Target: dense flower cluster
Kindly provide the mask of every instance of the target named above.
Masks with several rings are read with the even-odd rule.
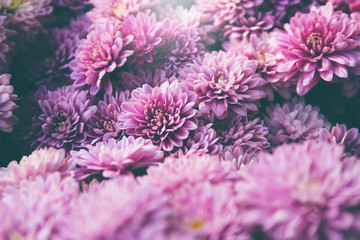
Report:
[[[358,239],[360,235],[360,71],[360,2],[356,0],[60,0],[0,0],[0,239],[69,240],[77,239],[138,240],[243,240]]]

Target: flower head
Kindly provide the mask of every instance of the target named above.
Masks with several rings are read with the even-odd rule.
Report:
[[[56,238],[58,232],[59,222],[67,216],[68,210],[78,196],[79,190],[78,182],[71,178],[66,178],[62,179],[59,173],[52,173],[45,179],[39,176],[30,181],[26,180],[21,182],[17,188],[10,187],[5,190],[3,197],[0,202],[0,212],[1,216],[6,216],[6,220],[2,221],[2,225],[0,229],[0,239],[51,239]]]
[[[207,53],[203,56],[196,58],[195,61],[179,72],[188,88],[196,93],[198,97],[198,107],[201,112],[213,115],[220,119],[224,118],[229,114],[230,110],[242,116],[246,116],[248,111],[257,111],[256,101],[266,96],[265,93],[259,88],[264,84],[264,80],[256,73],[256,64],[244,56],[240,55],[236,56],[231,53],[226,53],[222,51],[215,52]]]
[[[360,138],[359,133],[357,128],[352,128],[348,130],[345,124],[336,124],[336,126],[333,126],[329,132],[329,129],[324,128],[320,130],[319,136],[321,140],[338,144],[343,145],[345,149],[345,153],[359,157],[360,157]]]
[[[135,16],[131,15],[125,19],[121,26],[121,31],[124,36],[132,35],[135,37],[131,43],[132,49],[134,53],[129,60],[129,64],[135,64],[140,67],[145,61],[149,63],[153,62],[153,55],[155,55],[157,51],[156,49],[163,43],[162,37],[164,30],[162,26],[162,22],[157,22],[156,19],[155,14],[151,14],[151,15],[141,12]]]
[[[310,105],[305,105],[305,102],[299,99],[294,98],[291,102],[288,102],[281,106],[277,103],[275,106],[269,107],[267,109],[268,116],[265,117],[265,122],[270,130],[270,140],[273,145],[279,145],[285,143],[303,141],[318,138],[319,134],[319,130],[322,128],[329,128],[330,124],[326,121],[324,116],[319,113],[319,109]]]
[[[49,91],[44,99],[38,100],[38,104],[41,110],[41,114],[33,118],[33,125],[32,134],[38,138],[31,144],[41,147],[44,146],[52,146],[58,148],[66,148],[67,151],[79,147],[86,138],[84,131],[84,127],[91,117],[96,111],[96,106],[91,105],[91,101],[89,98],[88,91],[80,91],[71,86],[65,86],[52,92]]]
[[[57,172],[63,177],[72,175],[71,171],[75,168],[75,163],[67,157],[65,157],[65,151],[62,149],[56,149],[52,148],[46,148],[33,151],[30,156],[25,156],[21,159],[19,163],[15,161],[10,162],[7,168],[2,169],[0,176],[0,192],[7,186],[14,186],[19,185],[21,181],[26,180],[32,180],[38,177],[42,177],[45,178],[52,173]]]
[[[122,128],[126,130],[126,134],[136,136],[141,136],[152,140],[154,144],[159,145],[165,151],[171,152],[176,147],[183,147],[183,140],[189,136],[189,131],[196,129],[196,125],[192,119],[197,112],[193,108],[196,98],[193,94],[186,92],[186,90],[179,87],[177,80],[170,84],[166,82],[157,87],[153,88],[144,84],[142,88],[138,88],[133,91],[129,100],[121,105],[122,112],[118,119],[122,122]]]
[[[129,91],[120,92],[116,91],[114,96],[110,95],[105,95],[103,100],[99,101],[97,106],[97,110],[95,114],[91,116],[87,125],[85,135],[86,133],[87,138],[82,145],[93,144],[100,141],[107,141],[112,138],[119,139],[124,135],[124,131],[121,127],[120,120],[119,122],[118,118],[121,112],[121,108],[120,107],[122,103],[129,99],[130,93]]]
[[[145,168],[152,165],[155,165],[163,159],[163,152],[148,139],[140,138],[135,138],[131,136],[129,138],[125,137],[118,141],[112,138],[105,142],[99,142],[94,146],[89,144],[86,148],[79,151],[72,151],[71,154],[72,155],[71,160],[76,162],[81,168],[79,171],[79,178],[82,179],[90,175],[100,173],[107,178],[112,178],[120,175],[121,174],[127,174],[131,171],[141,168]]]
[[[0,74],[0,129],[1,131],[10,132],[13,130],[13,125],[17,122],[17,118],[16,117],[13,113],[13,111],[17,106],[14,101],[15,100],[17,99],[17,95],[14,94],[13,91],[14,90],[12,85],[10,85],[10,81],[11,75],[9,74]]]
[[[312,88],[316,85],[320,78],[329,82],[333,81],[334,75],[340,78],[347,78],[350,70],[354,73],[358,73],[358,56],[360,52],[358,41],[360,34],[359,23],[348,15],[340,11],[334,12],[333,5],[329,2],[325,6],[319,7],[312,7],[309,13],[304,13],[298,12],[294,17],[290,19],[290,23],[284,25],[285,31],[280,30],[276,30],[274,36],[278,44],[277,51],[281,51],[287,61],[279,66],[278,71],[286,73],[289,78],[297,78],[297,94],[304,95]]]
[[[115,70],[115,69],[124,65],[128,57],[133,54],[133,50],[127,50],[126,47],[133,39],[133,35],[129,35],[123,38],[120,31],[120,23],[118,22],[112,23],[108,20],[105,24],[97,26],[94,30],[90,32],[84,40],[80,43],[76,51],[74,60],[70,62],[70,67],[72,70],[71,77],[75,82],[75,86],[91,85],[90,92],[93,96],[99,91],[101,87],[104,87],[107,94],[111,94],[112,90],[112,85],[109,78],[106,74]]]
[[[121,177],[102,182],[103,183],[90,185],[88,191],[80,195],[76,204],[72,207],[70,212],[66,218],[59,225],[59,234],[65,239],[87,239],[91,240],[102,239],[133,239],[142,240],[155,239],[164,240],[168,239],[166,236],[168,222],[172,215],[167,206],[167,196],[158,194],[148,184],[139,185],[135,179],[131,177]]]
[[[323,142],[307,141],[307,142],[284,145],[277,147],[273,154],[264,153],[258,154],[259,162],[244,168],[244,180],[238,182],[236,188],[238,192],[236,200],[240,210],[242,225],[252,229],[259,227],[270,239],[355,239],[359,234],[359,230],[357,220],[360,216],[359,208],[360,204],[360,179],[359,175],[360,167],[360,162],[354,158],[341,162],[343,147]]]

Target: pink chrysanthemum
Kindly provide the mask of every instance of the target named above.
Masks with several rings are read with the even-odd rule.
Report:
[[[71,160],[75,162],[80,166],[78,178],[83,179],[91,175],[100,173],[107,178],[113,178],[118,176],[121,174],[128,174],[133,170],[141,168],[145,168],[152,165],[157,165],[157,163],[163,159],[164,153],[160,150],[158,146],[153,145],[152,140],[141,138],[135,138],[131,136],[129,138],[125,137],[118,141],[113,138],[106,142],[99,142],[94,146],[89,144],[86,148],[79,151],[72,151],[71,154],[72,155]]]
[[[308,141],[300,144],[296,143],[277,147],[272,155],[264,153],[259,155],[259,162],[244,169],[244,180],[238,182],[236,188],[238,192],[236,200],[240,210],[241,220],[244,227],[259,228],[271,239],[355,239],[359,236],[360,202],[360,161],[353,158],[341,162],[343,151],[342,147],[324,142]]]
[[[359,23],[348,15],[340,11],[334,12],[332,3],[328,3],[324,6],[320,7],[312,7],[309,13],[298,13],[290,20],[290,24],[284,24],[285,31],[276,29],[274,37],[277,39],[277,51],[281,51],[287,61],[279,66],[278,71],[286,73],[288,78],[297,78],[297,94],[304,95],[312,88],[316,85],[320,78],[329,82],[333,81],[335,75],[340,78],[347,78],[351,70],[354,74],[359,74],[359,61],[360,47],[358,41],[360,34],[360,28]]]
[[[88,143],[93,145],[97,142],[103,141],[107,141],[112,138],[119,139],[124,135],[124,131],[121,127],[120,121],[118,120],[121,110],[120,105],[128,99],[130,95],[130,91],[119,92],[121,91],[116,91],[114,96],[110,95],[105,95],[103,100],[99,101],[97,106],[97,110],[95,114],[91,116],[87,125],[85,135],[86,133],[87,139],[81,144],[85,147]]]
[[[75,163],[67,157],[65,157],[65,152],[63,149],[46,148],[33,151],[30,156],[25,156],[21,159],[19,163],[15,161],[10,162],[7,168],[1,169],[0,178],[0,193],[7,186],[12,186],[17,185],[23,180],[32,180],[39,176],[45,178],[50,174],[54,172],[60,173],[62,177],[72,175],[71,171],[75,168]]]
[[[341,125],[336,124],[336,126],[332,126],[331,131],[328,131],[330,130],[325,128],[321,129],[319,134],[320,140],[321,140],[334,143],[339,144],[344,146],[346,155],[354,155],[358,157],[360,157],[360,136],[357,128],[352,128],[348,130],[345,124],[341,124]]]
[[[253,33],[249,36],[241,40],[237,38],[233,38],[223,43],[223,47],[226,51],[244,55],[255,62],[257,66],[256,72],[260,73],[261,75],[271,87],[277,91],[286,98],[290,98],[290,94],[289,90],[293,88],[296,83],[295,81],[290,81],[283,73],[279,73],[277,70],[280,64],[286,61],[283,57],[281,53],[273,46],[275,41],[273,33],[263,32],[261,34]],[[269,94],[273,94],[270,91]]]
[[[89,0],[89,3],[95,6],[87,14],[92,21],[96,23],[103,23],[108,20],[115,21],[122,21],[129,16],[150,8],[159,4],[161,0],[109,0],[105,1],[101,0]]]
[[[123,111],[118,119],[122,122],[122,128],[126,130],[126,134],[135,136],[139,136],[150,139],[157,145],[165,151],[171,152],[176,147],[183,147],[183,140],[189,136],[189,131],[196,129],[196,125],[192,119],[197,112],[193,108],[196,98],[194,94],[186,92],[186,89],[180,88],[176,80],[170,84],[166,82],[159,86],[153,88],[148,85],[136,89],[132,92],[130,100],[120,105]]]
[[[0,130],[6,132],[11,132],[13,129],[13,125],[17,123],[17,118],[13,113],[13,111],[17,106],[14,101],[15,100],[17,99],[17,95],[13,94],[14,89],[12,85],[10,85],[10,81],[11,75],[9,74],[0,74]]]
[[[158,194],[148,184],[139,185],[135,179],[131,177],[122,177],[102,182],[101,184],[90,184],[88,191],[82,194],[67,216],[59,226],[59,234],[62,239],[79,239],[96,240],[101,239],[146,240],[153,239],[162,240],[166,240],[168,221],[173,216],[167,205],[167,196]]]
[[[79,186],[77,182],[71,178],[62,179],[59,173],[52,173],[45,179],[37,177],[30,181],[22,181],[17,188],[11,187],[7,188],[0,202],[0,215],[5,217],[2,221],[0,231],[0,239],[58,239],[57,237],[60,220],[66,218],[69,208],[78,196]]]
[[[149,181],[152,186],[157,188],[161,191],[166,192],[171,192],[185,184],[194,184],[202,182],[209,182],[213,185],[226,182],[235,182],[241,177],[235,170],[230,162],[221,162],[218,155],[212,155],[204,154],[202,155],[192,154],[190,155],[182,155],[178,157],[172,156],[166,158],[164,162],[158,166],[148,168],[147,172],[148,174],[139,181]]]
[[[242,55],[237,56],[231,53],[226,53],[222,51],[215,52],[207,53],[203,56],[196,58],[194,62],[189,64],[187,68],[182,69],[179,73],[190,90],[194,91],[198,97],[198,107],[201,112],[213,115],[220,119],[225,118],[231,110],[242,116],[246,116],[248,111],[257,111],[256,101],[266,96],[260,88],[264,83],[264,79],[258,74],[256,74],[256,66],[255,62],[251,61],[246,57]]]
[[[123,38],[120,31],[120,23],[118,22],[112,23],[108,21],[103,25],[99,25],[86,36],[88,37],[80,43],[76,51],[74,60],[70,62],[70,68],[73,70],[70,76],[75,82],[75,86],[91,85],[90,92],[93,96],[99,91],[101,87],[104,87],[107,94],[111,94],[112,90],[112,84],[107,74],[124,65],[128,57],[133,54],[133,50],[127,50],[126,47],[133,39],[133,35],[129,35]]]
[[[324,128],[328,129],[330,125],[325,119],[323,115],[319,113],[319,108],[310,105],[306,105],[303,100],[295,98],[290,102],[285,103],[282,107],[278,104],[268,107],[266,111],[269,116],[265,116],[265,122],[270,130],[270,141],[273,146],[280,145],[284,143],[296,142],[319,138],[319,129]]]
[[[162,22],[157,22],[155,14],[151,14],[151,15],[141,12],[135,16],[131,15],[125,19],[121,26],[121,31],[124,36],[132,35],[135,37],[131,43],[131,49],[134,50],[134,54],[129,58],[129,64],[135,64],[139,67],[141,67],[145,61],[149,63],[153,62],[153,55],[155,55],[157,51],[157,47],[161,45],[163,41],[162,37],[164,30],[162,26]]]
[[[241,227],[237,226],[239,220],[242,216],[238,212],[236,204],[234,200],[234,192],[231,183],[221,183],[213,186],[210,182],[199,182],[201,183],[191,184],[187,183],[178,189],[169,193],[170,197],[169,202],[170,207],[176,212],[177,217],[172,220],[171,224],[174,225],[172,229],[176,234],[181,233],[181,239],[187,239],[191,240],[200,239],[249,239],[249,236],[247,236],[241,232]],[[190,196],[197,196],[195,197],[188,197]]]

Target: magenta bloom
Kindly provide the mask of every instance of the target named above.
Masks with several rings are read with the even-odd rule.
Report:
[[[324,128],[320,130],[319,136],[321,140],[338,144],[343,145],[345,148],[346,155],[354,155],[358,157],[360,157],[360,138],[359,133],[357,128],[352,128],[348,130],[345,124],[341,124],[341,125],[336,124],[336,126],[333,126],[331,130]]]
[[[140,12],[135,16],[131,15],[125,19],[121,26],[121,31],[124,37],[125,36],[133,35],[134,37],[133,41],[131,42],[132,50],[134,50],[134,54],[130,57],[129,64],[135,64],[140,67],[145,61],[149,63],[153,62],[153,55],[157,54],[156,48],[163,43],[162,37],[164,30],[162,26],[162,22],[157,22],[156,19],[155,14],[151,14],[151,15]]]
[[[275,37],[277,40],[279,50],[287,61],[279,66],[278,71],[286,73],[288,77],[298,79],[297,84],[297,94],[304,95],[312,88],[316,85],[320,78],[329,82],[333,81],[334,75],[340,78],[347,78],[350,70],[359,76],[359,60],[360,48],[358,43],[360,35],[359,27],[359,23],[346,14],[340,11],[334,12],[331,2],[319,8],[312,7],[309,13],[298,13],[290,20],[290,24],[284,24],[285,31],[279,30],[275,31]]]
[[[85,146],[88,144],[94,144],[100,141],[107,141],[112,138],[119,139],[124,135],[124,131],[121,127],[120,121],[118,120],[121,110],[120,105],[128,99],[130,95],[130,91],[119,92],[121,91],[115,91],[115,96],[109,95],[105,95],[103,100],[99,101],[97,106],[97,110],[95,114],[91,116],[87,125],[86,124],[86,129],[87,129],[85,133],[87,137],[86,141],[84,141],[82,145]]]
[[[213,185],[229,182],[235,182],[241,177],[235,170],[230,162],[220,160],[219,156],[204,154],[200,156],[196,153],[191,155],[183,155],[178,157],[170,156],[166,158],[164,162],[158,166],[148,168],[147,172],[148,174],[139,181],[149,181],[152,186],[157,188],[163,192],[170,192],[186,184],[196,184],[202,182],[209,182]]]
[[[0,74],[0,130],[6,132],[11,132],[13,129],[13,125],[17,123],[17,118],[13,113],[13,111],[17,106],[14,101],[15,100],[17,99],[17,95],[13,94],[14,89],[12,85],[10,85],[10,81],[11,75],[9,74]]]
[[[291,102],[288,102],[281,106],[277,104],[266,109],[268,116],[265,117],[265,122],[270,130],[270,142],[274,145],[280,145],[284,143],[303,141],[318,138],[320,129],[323,128],[329,129],[330,125],[325,119],[323,115],[319,113],[319,108],[309,105],[305,105],[305,102],[299,99],[294,98]]]
[[[19,163],[15,161],[10,162],[7,168],[2,168],[0,176],[0,193],[5,187],[9,185],[14,186],[18,185],[22,180],[32,180],[39,176],[45,178],[49,175],[54,172],[60,173],[62,177],[72,175],[71,171],[75,168],[75,162],[65,157],[65,151],[62,149],[56,149],[52,148],[46,148],[33,151],[30,156],[25,156],[21,159]]]
[[[167,228],[169,220],[173,215],[166,205],[168,197],[164,195],[157,194],[149,184],[139,185],[135,179],[131,177],[122,177],[102,182],[101,184],[90,184],[89,190],[80,196],[68,215],[59,226],[59,235],[64,239],[79,239],[96,240],[100,239],[147,240],[151,239],[162,240],[167,240]]]
[[[115,69],[124,65],[128,57],[133,54],[133,50],[127,50],[126,47],[129,48],[128,44],[133,40],[133,35],[129,35],[123,38],[120,31],[120,23],[118,22],[112,23],[108,20],[106,23],[95,27],[95,30],[91,31],[87,36],[79,45],[76,51],[74,60],[70,62],[70,67],[72,70],[71,77],[75,82],[75,86],[91,85],[90,92],[93,96],[99,91],[101,87],[104,87],[107,94],[111,94],[112,90],[112,85],[109,78],[106,74],[115,70]]]
[[[135,138],[131,136],[129,138],[125,137],[118,141],[113,138],[106,142],[99,142],[94,146],[89,144],[86,148],[79,151],[72,151],[71,154],[72,155],[71,160],[75,162],[80,166],[78,179],[83,179],[89,176],[89,175],[101,173],[104,177],[109,178],[117,177],[121,174],[127,174],[136,169],[143,168],[156,164],[163,159],[163,152],[148,139],[140,138]]]
[[[96,106],[92,105],[87,91],[82,91],[76,90],[71,86],[65,86],[52,92],[48,92],[46,97],[37,101],[41,110],[41,114],[33,118],[32,134],[38,138],[31,144],[41,146],[52,146],[58,148],[66,148],[67,151],[79,147],[86,138],[84,127],[91,117],[96,111]]]
[[[285,145],[276,148],[273,154],[262,153],[258,157],[260,161],[245,168],[244,180],[238,182],[236,188],[238,192],[236,200],[240,210],[241,219],[243,226],[253,228],[260,227],[262,232],[271,239],[356,239],[360,234],[358,220],[360,216],[360,193],[359,189],[360,179],[359,173],[360,169],[360,161],[353,158],[340,162],[343,154],[343,148],[337,145],[324,142],[306,141],[308,142]]]
[[[209,113],[221,119],[226,117],[230,110],[242,116],[246,116],[248,111],[257,111],[256,101],[266,96],[265,93],[259,89],[264,83],[264,79],[258,74],[256,74],[256,66],[255,62],[251,61],[246,57],[241,55],[235,55],[231,53],[226,53],[222,51],[218,52],[214,52],[210,53],[206,53],[203,57],[196,58],[194,62],[188,65],[189,66],[179,72],[188,88],[196,93],[198,97],[197,105],[200,111],[204,113]]]
[[[170,84],[166,82],[159,86],[153,88],[148,85],[136,89],[132,92],[130,100],[121,105],[122,112],[118,119],[122,122],[122,128],[126,130],[126,134],[134,136],[139,136],[150,139],[163,150],[170,152],[176,147],[183,147],[183,140],[189,136],[189,131],[196,129],[196,125],[192,119],[197,112],[193,108],[196,98],[193,94],[186,92],[186,89],[180,88],[176,80]]]
[[[0,215],[7,217],[2,222],[0,230],[0,239],[56,239],[60,220],[66,218],[69,208],[77,197],[79,190],[79,185],[73,178],[66,178],[62,179],[59,173],[52,173],[45,180],[41,177],[37,177],[30,181],[22,181],[17,188],[11,187],[7,188],[0,202]]]

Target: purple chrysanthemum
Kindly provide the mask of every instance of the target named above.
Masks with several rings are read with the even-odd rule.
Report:
[[[46,98],[38,100],[38,104],[41,110],[41,114],[33,118],[33,125],[32,132],[37,138],[32,144],[40,147],[45,146],[52,146],[58,148],[66,148],[67,151],[79,147],[86,138],[84,131],[84,127],[91,117],[96,111],[96,106],[92,105],[87,91],[80,91],[71,86],[65,86],[52,92],[48,92]]]
[[[148,174],[139,181],[149,181],[152,186],[163,192],[170,192],[186,184],[194,184],[202,182],[209,182],[213,185],[228,182],[235,182],[241,177],[235,170],[230,162],[220,160],[219,156],[205,154],[201,155],[193,154],[190,155],[182,155],[178,157],[172,156],[166,158],[163,163],[158,166],[148,168],[147,172]]]
[[[331,131],[325,128],[320,130],[319,136],[321,140],[334,143],[343,145],[347,154],[354,155],[358,157],[360,157],[360,138],[359,133],[357,128],[352,128],[348,130],[345,124],[340,124],[342,125],[335,124],[337,125],[332,127]]]
[[[191,240],[200,239],[249,239],[249,237],[243,234],[237,224],[242,216],[238,214],[237,206],[234,200],[234,196],[233,185],[230,183],[221,183],[213,186],[210,182],[199,182],[201,183],[189,184],[185,184],[179,188],[169,193],[170,197],[169,202],[170,207],[176,212],[177,217],[172,220],[173,227],[172,230],[177,234],[181,233],[181,239],[187,239]],[[197,196],[195,197],[188,197],[190,196]],[[170,237],[169,239],[174,239]]]
[[[52,0],[52,3],[62,7],[66,7],[69,8],[74,11],[79,11],[83,9],[87,4],[89,0]]]
[[[59,235],[64,239],[84,239],[93,240],[100,239],[147,240],[151,239],[166,240],[168,222],[172,215],[167,204],[167,196],[158,194],[148,184],[139,185],[135,179],[131,177],[122,177],[102,182],[101,184],[90,184],[89,190],[81,195],[78,199],[77,203],[73,206],[71,211],[59,226]]]
[[[162,22],[158,22],[156,19],[155,14],[151,14],[151,15],[141,12],[135,16],[131,15],[125,19],[121,26],[121,31],[124,36],[132,35],[135,37],[131,43],[131,49],[135,52],[129,59],[129,64],[135,64],[139,67],[141,67],[145,61],[149,63],[153,62],[153,55],[155,55],[157,51],[156,49],[163,43],[162,37],[164,30],[162,26]]]
[[[26,35],[31,37],[38,32],[41,25],[40,20],[39,22],[38,17],[44,16],[49,14],[52,12],[53,8],[50,6],[51,0],[29,0],[25,1],[2,1],[0,8],[2,14],[6,15],[6,21],[9,27],[22,31]]]
[[[285,31],[276,29],[274,36],[277,40],[278,47],[277,48],[284,56],[287,61],[279,66],[278,71],[286,73],[288,78],[297,78],[297,94],[304,95],[312,88],[316,85],[320,78],[329,82],[333,81],[335,75],[340,78],[347,78],[350,71],[359,75],[359,60],[360,48],[358,42],[360,36],[359,23],[348,15],[340,11],[334,12],[332,3],[328,3],[324,6],[320,7],[312,7],[308,14],[298,12],[290,21],[290,24],[284,24]]]
[[[236,188],[238,192],[236,199],[239,208],[243,226],[253,228],[260,227],[261,231],[271,239],[355,239],[359,236],[360,202],[360,163],[356,158],[348,159],[341,163],[343,148],[334,144],[323,142],[308,141],[303,143],[294,143],[276,148],[273,154],[260,153],[258,163],[246,167],[243,181],[238,182]]]
[[[157,53],[154,57],[154,64],[169,70],[176,70],[180,68],[185,64],[195,59],[196,57],[204,52],[204,46],[201,41],[201,37],[197,27],[193,26],[188,26],[181,21],[175,18],[165,18],[163,21],[163,27],[165,31],[163,35],[163,45],[157,49]]]
[[[0,15],[0,72],[8,71],[8,64],[10,63],[9,54],[10,51],[13,44],[11,43],[13,42],[8,41],[8,31],[5,27],[1,26],[4,24],[3,21],[4,20]],[[1,6],[0,9],[1,11]]]
[[[176,147],[183,147],[183,140],[189,136],[189,131],[196,129],[196,125],[192,119],[197,112],[193,108],[196,98],[194,94],[186,92],[186,89],[180,88],[176,80],[170,84],[166,82],[159,86],[153,88],[148,85],[136,89],[132,92],[130,100],[120,105],[123,111],[118,119],[122,122],[122,128],[126,130],[126,134],[136,136],[141,136],[152,140],[154,144],[159,145],[165,151],[172,151]]]
[[[203,121],[199,120],[198,121],[197,126],[198,126],[189,136],[185,145],[185,154],[189,155],[196,154],[203,154],[208,153],[206,154],[214,155],[218,153],[222,150],[222,146],[219,142],[219,138],[217,136],[216,132],[212,127],[212,123],[207,124],[205,125]]]
[[[35,178],[31,181],[22,181],[17,188],[11,187],[7,188],[0,202],[0,216],[7,216],[2,222],[0,230],[0,239],[56,239],[60,221],[67,216],[69,208],[77,197],[79,190],[79,185],[73,178],[66,178],[62,179],[59,173],[51,173],[46,179],[39,177]]]
[[[70,159],[74,161],[80,166],[78,179],[84,179],[90,175],[102,173],[103,177],[112,178],[119,176],[121,174],[128,174],[133,170],[141,168],[145,168],[152,165],[155,165],[163,159],[164,152],[160,150],[158,146],[153,145],[152,140],[141,138],[135,138],[131,136],[129,138],[125,137],[118,141],[113,138],[106,142],[98,142],[95,146],[91,145],[86,146],[87,149],[82,149],[79,151],[71,151],[72,158]]]
[[[329,128],[330,124],[326,121],[324,116],[319,113],[319,108],[308,105],[302,100],[294,98],[291,102],[288,102],[281,106],[277,104],[266,109],[268,116],[265,116],[265,122],[270,130],[270,141],[274,146],[286,143],[302,141],[318,138],[320,128]]]
[[[241,172],[243,168],[247,165],[251,164],[256,161],[257,161],[257,154],[263,150],[261,149],[257,149],[245,147],[240,146],[242,145],[239,145],[235,146],[226,146],[220,154],[220,158],[225,161],[231,161],[234,167],[237,171]]]
[[[131,15],[150,8],[159,4],[161,0],[110,0],[106,1],[100,0],[89,0],[89,3],[95,6],[87,13],[90,19],[94,22],[98,23],[102,23],[109,20],[114,21],[122,21]]]
[[[70,62],[70,67],[72,70],[71,77],[75,82],[75,86],[91,85],[90,90],[90,94],[95,95],[103,85],[107,94],[111,94],[112,90],[112,85],[109,78],[106,74],[115,70],[115,69],[124,65],[128,57],[133,54],[133,50],[127,50],[126,47],[133,39],[133,35],[129,35],[123,38],[120,31],[120,23],[118,22],[112,23],[108,21],[103,25],[99,25],[86,36],[88,37],[80,43],[76,51],[74,60]]]
[[[198,97],[198,107],[201,112],[213,115],[220,119],[226,117],[230,110],[242,116],[246,116],[248,111],[257,111],[256,101],[266,96],[265,93],[259,89],[264,83],[264,79],[258,74],[256,74],[256,66],[255,62],[251,61],[246,57],[242,55],[237,56],[231,53],[226,53],[222,51],[218,52],[214,52],[210,53],[206,53],[203,57],[196,58],[195,61],[179,72],[188,88],[195,92]]]
[[[115,96],[109,95],[105,95],[103,100],[99,101],[97,105],[97,110],[95,114],[90,117],[89,121],[86,126],[86,133],[87,138],[82,145],[84,146],[88,144],[94,144],[101,141],[107,141],[112,138],[119,139],[124,135],[124,131],[121,127],[120,121],[118,120],[121,110],[120,105],[128,99],[130,95],[129,91],[120,92],[116,90]]]
[[[168,72],[158,68],[155,68],[155,70],[151,69],[141,70],[143,69],[137,69],[136,71],[128,72],[120,72],[119,75],[120,80],[121,84],[121,87],[127,90],[131,91],[146,84],[152,87],[159,87],[162,83],[166,82],[170,82],[175,79],[173,78],[167,78],[172,74]]]
[[[40,176],[41,177],[45,178],[49,175],[54,172],[58,172],[62,177],[72,175],[71,171],[75,168],[75,162],[66,157],[65,156],[65,152],[63,149],[46,148],[33,151],[30,156],[25,156],[21,159],[19,163],[15,161],[10,162],[7,168],[0,169],[0,193],[8,186],[14,186],[19,185],[21,181],[26,180],[32,180]]]
[[[244,55],[255,62],[257,66],[256,72],[260,73],[267,83],[274,89],[287,98],[290,98],[289,90],[297,83],[294,81],[290,81],[286,78],[284,74],[277,71],[279,65],[285,61],[280,52],[278,52],[274,46],[274,38],[272,33],[262,32],[261,34],[255,33],[250,34],[250,36],[242,39],[233,38],[228,41],[223,43],[223,47],[226,51]],[[271,96],[271,88],[269,93]],[[265,88],[268,88],[267,84]]]
[[[14,94],[13,91],[14,90],[12,85],[10,85],[10,81],[11,75],[9,74],[0,74],[0,129],[1,131],[10,132],[13,130],[13,125],[16,124],[17,120],[16,116],[13,113],[13,111],[17,106],[14,101],[15,100],[17,99],[17,95]]]

